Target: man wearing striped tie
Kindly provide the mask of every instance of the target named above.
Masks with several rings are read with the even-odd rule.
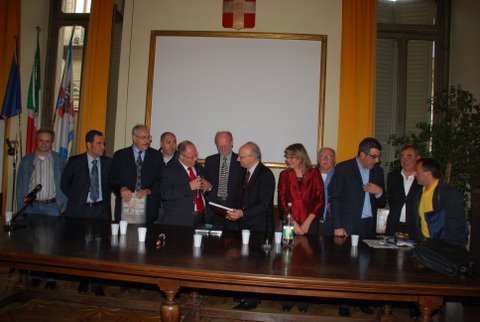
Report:
[[[233,209],[235,198],[238,192],[239,183],[243,180],[244,172],[239,162],[237,161],[238,155],[232,151],[233,147],[233,135],[228,131],[220,131],[216,133],[214,142],[217,148],[218,153],[207,157],[205,161],[204,169],[206,178],[212,185],[212,190],[206,194],[208,201],[223,205]],[[207,206],[206,215],[206,222],[211,224],[215,227],[232,230],[239,230],[239,222],[226,220],[224,215],[219,215],[211,208]]]

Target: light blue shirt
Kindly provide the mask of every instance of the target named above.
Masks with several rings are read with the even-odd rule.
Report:
[[[140,150],[138,148],[133,145],[133,146],[134,159],[136,163],[137,158],[138,160],[138,156],[140,152]],[[145,156],[145,152],[147,151],[142,151],[141,156],[142,161],[143,163]]]
[[[87,152],[87,158],[89,171],[89,175],[91,172],[93,167],[93,163],[92,161],[96,159],[97,161],[98,176],[99,186],[99,197],[95,202],[99,202],[103,200],[102,187],[102,182],[101,177],[102,179],[101,172],[101,162],[100,158],[95,158],[91,157]],[[90,190],[87,197],[87,203],[90,203],[94,202],[91,198],[90,195]]]
[[[326,173],[326,177],[323,181],[324,185],[324,208],[323,217],[324,221],[327,217],[327,214],[329,206],[328,202],[328,188],[331,181],[332,177],[334,173],[335,168],[333,168]],[[323,179],[323,175],[322,173],[322,177]]]
[[[370,199],[370,196],[368,192],[365,192],[364,198],[364,202],[361,217],[363,219],[372,217],[372,211]],[[363,185],[368,184],[369,180],[370,169],[366,169],[362,167],[357,158],[356,159],[357,165],[359,169],[361,176]]]

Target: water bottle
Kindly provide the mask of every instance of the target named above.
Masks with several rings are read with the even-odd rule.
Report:
[[[289,250],[293,249],[294,241],[294,232],[293,217],[291,213],[291,203],[288,203],[288,207],[287,214],[285,217],[284,215],[283,224],[282,243],[284,248],[288,250]]]

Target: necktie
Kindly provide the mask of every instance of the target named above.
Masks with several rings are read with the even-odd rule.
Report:
[[[201,191],[196,191],[194,195],[194,200],[197,212],[199,213],[203,213],[204,209],[204,206],[203,199]],[[195,175],[191,167],[188,167],[188,170],[190,181],[196,180],[197,177]]]
[[[92,159],[92,168],[90,172],[90,199],[94,202],[98,201],[99,195],[99,183],[98,168],[97,164],[98,160],[94,159],[93,161]]]
[[[143,151],[139,151],[138,156],[136,162],[136,176],[135,191],[139,191],[141,188],[141,178],[142,160],[141,156]]]
[[[243,210],[245,208],[246,192],[246,188],[249,182],[250,177],[250,173],[248,170],[247,172],[244,179],[243,186],[242,196],[241,201],[241,206]]]
[[[220,173],[218,189],[217,196],[222,199],[226,199],[228,196],[228,182],[229,170],[226,157],[223,157],[223,161],[220,168]]]

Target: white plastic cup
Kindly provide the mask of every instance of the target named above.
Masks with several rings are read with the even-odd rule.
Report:
[[[146,227],[138,227],[138,238],[139,242],[143,243],[144,242],[145,242],[146,237],[147,229]]]
[[[201,247],[202,241],[202,237],[204,237],[200,234],[195,234],[193,235],[194,243],[194,247],[198,248]]]
[[[121,220],[119,224],[120,228],[120,233],[121,235],[125,235],[127,231],[128,222],[124,220]]]
[[[275,232],[274,235],[275,244],[281,244],[282,242],[282,232]]]
[[[244,256],[248,256],[249,254],[249,245],[247,244],[243,244],[241,248],[241,255]]]
[[[13,216],[13,212],[11,211],[6,211],[5,214],[5,222],[8,223],[12,220]]]
[[[242,244],[244,244],[244,245],[249,243],[250,234],[250,230],[246,229],[243,229],[242,232]]]
[[[117,236],[119,232],[119,227],[120,227],[118,223],[112,223],[111,225],[111,229],[112,235]]]
[[[359,239],[359,235],[355,234],[352,234],[351,237],[351,243],[352,247],[357,247],[358,245]]]

